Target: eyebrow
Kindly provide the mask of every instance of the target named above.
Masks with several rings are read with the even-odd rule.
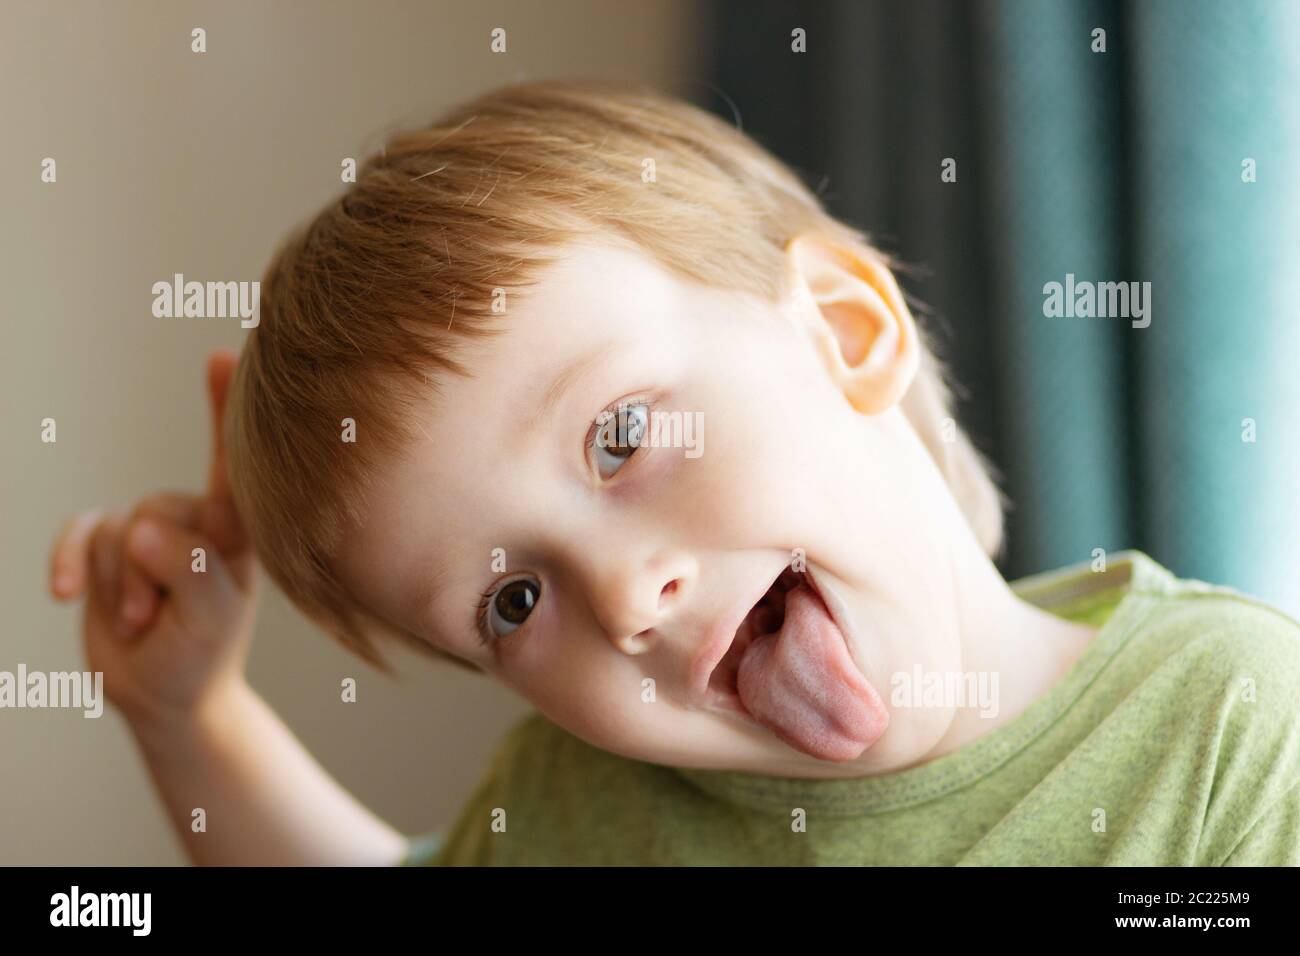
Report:
[[[423,575],[414,588],[407,614],[417,624],[422,627],[430,620],[429,613],[434,602],[449,590],[444,583],[449,576],[450,567],[439,565]],[[437,644],[436,635],[430,635],[431,643]],[[411,627],[403,622],[409,631]]]
[[[608,356],[615,348],[614,343],[606,343],[578,357],[562,368],[544,394],[536,409],[527,421],[528,431],[532,431],[553,411],[568,390],[597,364]]]

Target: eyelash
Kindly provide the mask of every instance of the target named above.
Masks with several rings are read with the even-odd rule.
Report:
[[[588,461],[590,453],[595,447],[597,434],[601,426],[600,421],[606,414],[617,415],[619,407],[644,406],[647,410],[647,415],[652,414],[657,404],[655,399],[645,395],[635,395],[630,397],[619,399],[604,408],[593,420],[588,429],[585,441],[584,464]],[[644,446],[638,445],[628,457],[628,461],[637,456]]]
[[[594,449],[597,433],[600,426],[598,422],[606,413],[617,414],[618,407],[637,406],[645,406],[648,414],[654,410],[656,402],[652,397],[641,395],[636,395],[620,399],[607,406],[596,416],[588,430],[585,441],[585,446],[588,454]],[[510,582],[499,583],[495,580],[482,593],[474,605],[477,636],[481,645],[486,647],[492,644],[497,638],[489,632],[487,624],[487,612],[497,590]],[[638,445],[627,460],[635,457],[642,447]],[[526,621],[520,628],[527,626]]]
[[[487,610],[497,589],[497,582],[494,581],[480,596],[475,605],[475,620],[477,636],[481,645],[487,647],[496,637],[488,632],[487,621]]]

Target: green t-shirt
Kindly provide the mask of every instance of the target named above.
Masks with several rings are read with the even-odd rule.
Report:
[[[1300,865],[1300,625],[1278,611],[1229,589],[1177,578],[1140,551],[1112,554],[1107,570],[1095,573],[1086,563],[1014,582],[1013,589],[1028,602],[1101,629],[1062,681],[1019,715],[961,749],[901,772],[849,779],[811,780],[662,766],[618,756],[593,747],[534,713],[504,737],[484,778],[445,839],[430,834],[411,840],[407,865]],[[493,823],[505,811],[504,833]]]

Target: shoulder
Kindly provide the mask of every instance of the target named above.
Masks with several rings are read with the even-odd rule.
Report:
[[[467,810],[476,802],[481,805],[493,802],[497,804],[529,798],[540,782],[551,773],[562,772],[573,764],[577,756],[571,737],[535,710],[520,718],[503,736],[493,750],[486,773]]]
[[[508,731],[496,747],[483,780],[459,814],[437,861],[447,865],[525,865],[563,861],[608,862],[604,857],[620,852],[618,838],[651,818],[671,789],[670,770],[606,752],[569,733],[536,711],[524,717]],[[592,833],[611,827],[611,840],[593,841]]]
[[[1212,735],[1218,745],[1239,748],[1253,746],[1266,751],[1277,747],[1282,738],[1296,738],[1300,747],[1300,625],[1280,610],[1236,591],[1192,581],[1178,581],[1176,587],[1144,596],[1145,605],[1140,619],[1120,656],[1131,680],[1126,691],[1160,708],[1162,720],[1177,722],[1171,727]]]
[[[511,794],[518,790],[520,778],[527,779],[527,772],[521,774],[521,760],[545,761],[544,751],[548,745],[546,725],[535,712],[516,722],[498,742],[492,751],[486,771],[457,814],[449,830],[444,834],[425,834],[412,839],[404,862],[408,865],[431,864],[446,866],[478,866],[504,862],[499,859],[501,846],[490,837],[506,825],[506,806],[512,803]]]
[[[1300,717],[1300,623],[1268,604],[1238,592],[1193,581],[1184,581],[1175,589],[1152,597],[1144,623],[1134,639],[1154,650],[1169,670],[1180,672],[1203,687],[1244,695],[1244,701],[1264,704],[1262,709],[1276,716],[1288,713]]]
[[[542,713],[534,713],[521,720],[503,740],[495,756],[490,773],[497,781],[496,792],[532,824],[558,828],[571,823],[577,827],[594,812],[618,815],[647,812],[684,784],[668,768],[603,750],[554,723]]]
[[[554,781],[555,777],[566,773],[588,775],[606,770],[623,759],[592,746],[557,725],[541,713],[533,711],[521,719],[501,740],[492,759],[490,772],[512,791],[531,790]]]
[[[1192,582],[1153,601],[1144,623],[1131,640],[1148,647],[1151,666],[1141,684],[1131,691],[1149,704],[1147,728],[1166,768],[1178,762],[1191,769],[1201,784],[1185,794],[1185,800],[1200,811],[1198,850],[1207,865],[1240,859],[1248,837],[1260,845],[1249,851],[1258,860],[1291,859],[1300,851],[1300,837],[1293,832],[1300,798],[1300,624],[1284,613],[1260,601],[1228,589]],[[1290,836],[1279,830],[1278,820],[1289,821]]]

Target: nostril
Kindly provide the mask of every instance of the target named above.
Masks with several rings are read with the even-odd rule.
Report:
[[[674,594],[678,588],[678,581],[675,579],[668,582],[661,591],[660,598],[661,603],[665,598]]]

